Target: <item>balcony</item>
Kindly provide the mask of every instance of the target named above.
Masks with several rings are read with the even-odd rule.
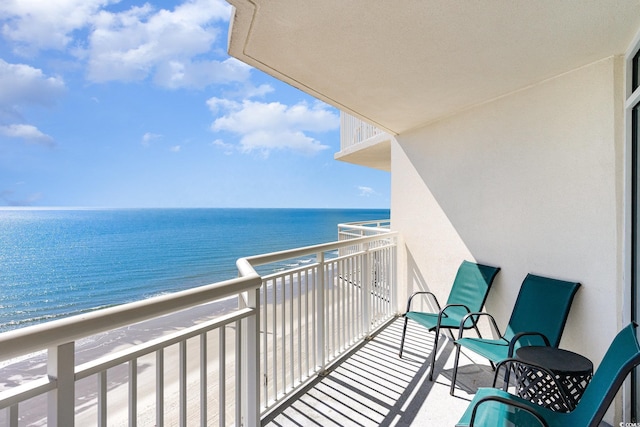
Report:
[[[423,360],[429,351],[418,346],[403,360],[391,356],[398,344],[396,286],[397,234],[388,230],[388,221],[340,225],[341,241],[246,258],[238,260],[239,278],[0,334],[0,426],[41,425],[63,426],[110,425],[257,425],[285,419],[304,402],[305,396],[352,364],[368,369],[360,360],[375,360],[370,351],[385,349],[384,362],[393,373],[401,369],[405,384],[395,383],[392,394],[411,393],[427,366]],[[382,388],[369,382],[362,387],[352,386],[354,393],[371,393]]]
[[[386,133],[372,125],[341,111],[341,150],[333,156],[338,160],[382,170],[387,171],[391,171],[391,142],[392,136]]]
[[[478,387],[492,386],[493,373],[487,362],[478,361],[474,355],[470,355],[473,359],[463,357],[457,378],[456,397],[450,396],[449,390],[454,354],[453,344],[449,340],[440,348],[433,381],[428,380],[431,345],[433,337],[424,329],[409,322],[407,338],[410,347],[406,346],[402,360],[398,355],[403,322],[403,318],[396,318],[369,340],[363,342],[341,363],[325,376],[319,378],[294,400],[274,414],[263,419],[263,425],[268,427],[291,426],[358,426],[363,427],[386,426],[453,426],[461,417]]]

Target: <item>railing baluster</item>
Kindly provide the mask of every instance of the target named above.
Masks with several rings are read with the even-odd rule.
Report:
[[[247,403],[242,403],[242,391],[243,393],[242,384],[243,384],[242,377],[243,373],[242,370],[242,366],[244,354],[242,351],[242,325],[240,321],[236,321],[236,361],[235,365],[236,369],[235,375],[236,379],[236,402],[235,421],[233,424],[237,426],[243,426],[245,421],[250,425],[259,425],[257,422],[253,424],[246,420],[242,420],[242,405]],[[243,390],[246,393],[250,390]]]
[[[179,426],[186,427],[187,423],[187,344],[186,340],[179,341],[179,358],[178,362],[179,380]]]
[[[137,427],[137,359],[133,358],[135,359],[130,360],[128,365],[129,377],[129,427]]]
[[[98,427],[107,427],[107,370],[102,370],[97,376],[97,383],[98,400],[97,407]]]
[[[350,312],[351,316],[349,325],[350,329],[350,333],[351,341],[354,342],[358,339],[358,334],[357,329],[355,324],[358,317],[357,294],[358,284],[354,280],[350,287],[350,298],[349,302]],[[355,277],[357,272],[356,265],[356,260],[352,257],[350,260],[350,264],[351,274]]]
[[[338,342],[338,353],[344,348],[345,336],[345,332],[344,327],[345,323],[344,316],[344,308],[345,308],[343,292],[344,286],[344,281],[339,279],[335,282],[337,289],[337,322],[338,328],[337,332]],[[345,270],[345,261],[343,258],[339,263],[339,274],[344,274]]]
[[[156,427],[162,427],[164,424],[164,349],[160,349],[156,351],[156,421]]]
[[[200,335],[200,414],[201,426],[205,427],[207,424],[207,405],[208,401],[207,396],[207,373],[208,369],[207,342],[207,337],[206,332]]]
[[[263,358],[262,368],[263,382],[263,395],[260,397],[263,403],[262,408],[266,408],[268,406],[269,398],[269,390],[268,357],[268,329],[269,325],[267,321],[268,305],[268,282],[263,282],[262,289],[263,297],[261,303],[263,308],[262,315],[263,316],[261,326],[262,330],[262,348],[261,350]]]
[[[219,413],[219,426],[226,426],[226,327],[223,327],[218,330],[219,351],[218,358],[219,365],[218,366],[218,385],[219,405],[218,409]]]
[[[287,372],[286,365],[287,356],[286,341],[286,284],[284,278],[281,278],[282,287],[281,318],[281,332],[282,336],[281,338],[282,346],[281,350],[282,356],[281,355],[282,363],[282,386],[283,394],[286,394],[287,388],[287,383],[286,374]]]
[[[235,420],[234,425],[239,426],[244,425],[242,418],[242,385],[242,366],[241,362],[244,356],[242,350],[242,325],[240,321],[236,321],[235,324],[235,329],[236,333],[235,338],[235,352],[236,356],[235,371],[235,376],[236,380],[235,391],[236,406],[235,411]]]
[[[309,297],[309,282],[312,269],[305,270],[304,278],[305,284],[304,288],[305,292],[305,356],[305,364],[306,372],[305,376],[309,376],[311,371],[310,364],[310,342],[309,344],[310,336],[310,332],[309,328],[310,324]]]
[[[335,328],[336,324],[335,293],[335,278],[337,267],[337,263],[333,262],[332,265],[331,273],[328,277],[327,286],[328,297],[329,295],[327,309],[330,310],[329,323],[327,330],[330,340],[330,347],[328,351],[327,356],[332,358],[335,354],[336,342],[336,332]]]
[[[6,422],[9,427],[18,427],[19,417],[19,406],[20,405],[16,404],[7,408],[6,418]]]
[[[370,285],[371,281],[370,266],[371,266],[370,259],[369,244],[365,243],[365,252],[363,258],[363,278],[362,285],[364,301],[363,308],[363,330],[364,334],[370,334],[371,314],[371,306],[372,302],[371,289]]]
[[[295,383],[294,378],[295,378],[294,369],[295,369],[294,362],[294,355],[295,351],[294,342],[294,328],[295,324],[294,319],[294,295],[293,274],[288,274],[289,290],[289,347],[288,351],[289,353],[290,377],[290,381],[289,383],[290,389],[293,389]]]
[[[302,290],[301,275],[299,270],[296,275],[297,277],[297,287],[298,293],[297,297],[298,309],[298,329],[297,333],[298,345],[298,353],[297,357],[298,363],[298,378],[301,379],[302,377],[302,363],[303,359],[302,350],[302,319],[303,315],[302,308]]]
[[[318,332],[319,328],[316,314],[318,313],[317,304],[317,295],[319,286],[318,285],[319,269],[323,267],[316,265],[313,270],[311,289],[311,301],[312,323],[312,352],[313,370],[318,366]]]
[[[321,252],[317,254],[318,260],[318,270],[317,287],[318,291],[317,300],[317,304],[315,308],[318,320],[318,325],[317,329],[318,333],[316,343],[317,341],[317,353],[318,361],[317,365],[322,373],[326,369],[325,358],[326,323],[325,314],[325,271],[326,265],[325,267],[324,253]]]
[[[271,341],[272,343],[273,361],[272,359],[273,372],[272,376],[273,380],[274,402],[278,399],[278,365],[277,350],[278,342],[277,335],[278,331],[277,326],[278,311],[277,302],[277,279],[274,279],[272,283],[273,295],[273,309],[272,311],[273,333]]]
[[[363,332],[362,324],[361,320],[362,308],[364,299],[362,279],[362,267],[363,269],[362,260],[362,256],[360,255],[355,258],[356,268],[358,281],[359,285],[358,290],[358,300],[357,302],[359,318],[360,322],[354,322],[356,327],[358,336],[362,336]]]

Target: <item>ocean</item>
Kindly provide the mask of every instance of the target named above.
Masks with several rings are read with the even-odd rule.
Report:
[[[337,240],[337,223],[385,219],[389,218],[389,210],[353,209],[18,209],[2,208],[0,212],[0,332],[77,314],[237,277],[235,263],[238,258],[333,241]],[[275,269],[285,266],[269,266]]]

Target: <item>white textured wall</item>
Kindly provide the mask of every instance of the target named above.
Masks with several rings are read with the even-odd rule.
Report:
[[[506,324],[522,281],[528,272],[582,283],[574,302],[560,346],[584,354],[598,364],[620,325],[622,291],[623,157],[622,121],[622,59],[608,58],[453,116],[410,133],[398,136],[392,148],[392,226],[404,234],[409,268],[402,274],[409,281],[407,293],[419,288],[428,288],[445,299],[459,263],[465,258],[502,267],[487,302],[487,309],[496,314],[501,328]]]

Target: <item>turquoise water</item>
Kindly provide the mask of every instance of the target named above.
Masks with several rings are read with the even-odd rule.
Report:
[[[241,257],[333,241],[337,240],[337,223],[389,218],[389,210],[261,209],[159,209],[45,210],[1,209],[0,214],[0,332],[45,321],[237,277],[235,261]]]

